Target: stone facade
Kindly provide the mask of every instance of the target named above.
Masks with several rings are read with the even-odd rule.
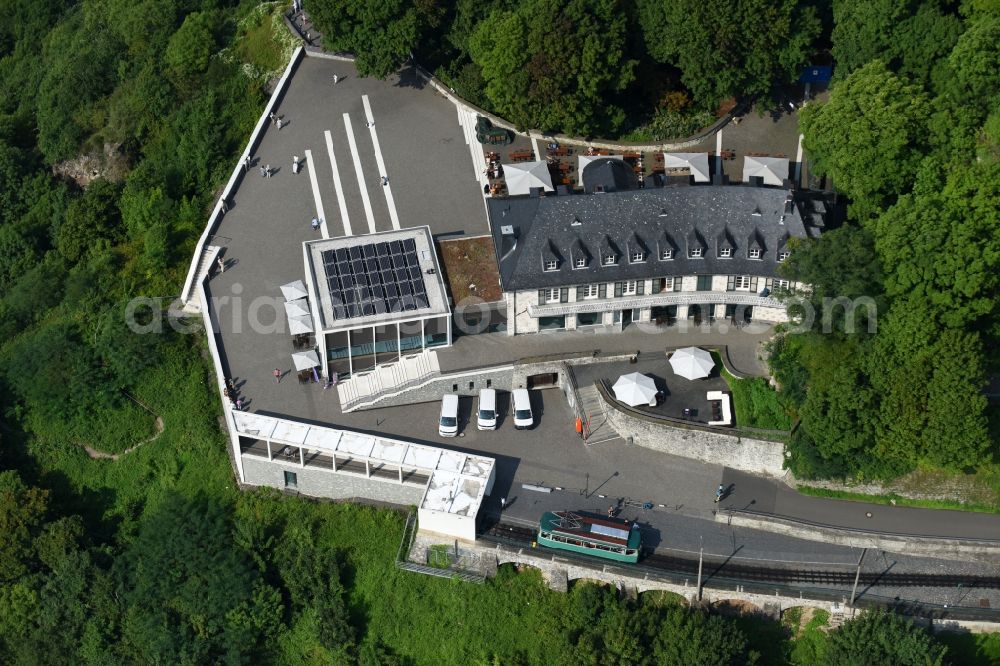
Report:
[[[752,319],[775,324],[788,321],[784,304],[772,297],[758,296],[764,288],[773,289],[774,280],[764,277],[752,277],[758,287],[753,291],[729,288],[731,275],[712,275],[709,290],[698,290],[698,275],[689,275],[672,278],[679,282],[679,290],[668,289],[654,294],[654,279],[640,280],[635,293],[615,297],[615,282],[597,283],[606,297],[578,299],[576,285],[561,290],[559,299],[542,299],[537,289],[504,293],[508,335],[543,332],[539,325],[539,317],[565,317],[564,327],[551,330],[575,330],[584,326],[604,326],[621,325],[615,319],[616,311],[633,310],[632,323],[652,322],[652,308],[659,306],[676,306],[676,320],[683,321],[688,317],[690,304],[707,305],[709,312],[704,313],[719,319],[725,318],[727,305],[753,306]],[[581,324],[578,318],[581,313],[598,314],[597,323]],[[790,288],[801,289],[803,284],[792,283]]]
[[[757,474],[763,474],[776,477],[783,475],[784,447],[783,443],[750,438],[702,429],[676,427],[650,419],[640,418],[619,410],[615,405],[606,402],[605,411],[608,422],[623,438],[631,437],[634,444],[665,453],[729,467]]]
[[[398,505],[418,505],[426,488],[424,483],[399,482],[374,478],[350,472],[336,472],[309,466],[301,467],[297,464],[275,460],[271,461],[253,455],[242,455],[245,484],[293,490],[304,495],[332,499],[367,498]],[[285,471],[296,474],[296,484],[294,489],[285,485]]]

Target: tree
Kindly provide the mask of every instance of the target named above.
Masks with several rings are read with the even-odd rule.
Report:
[[[519,126],[586,136],[618,130],[624,121],[624,111],[612,101],[633,79],[634,62],[625,57],[626,20],[617,0],[528,0],[509,10],[495,10],[479,23],[469,42],[471,58],[481,69],[486,85],[485,91],[495,110]]]
[[[748,658],[748,641],[742,632],[733,624],[718,616],[710,615],[700,611],[674,606],[659,609],[653,629],[652,646],[653,662],[661,666],[732,665],[752,663]]]
[[[853,199],[851,209],[860,219],[873,216],[896,196],[909,190],[923,156],[929,107],[924,92],[889,71],[881,61],[874,61],[859,69],[833,87],[828,103],[807,105],[800,114],[800,126],[805,137],[804,145],[812,158],[814,171],[831,175],[839,188]]]
[[[682,80],[700,106],[713,111],[721,100],[736,95],[749,97],[767,94],[776,82],[795,79],[820,31],[820,24],[814,8],[795,0],[679,0],[668,2],[657,0],[638,0],[638,13],[646,50],[655,61],[676,66],[682,71]]]
[[[834,25],[831,37],[833,58],[836,62],[838,76],[843,77],[876,59],[881,59],[897,71],[925,81],[929,78],[932,68],[950,52],[963,28],[957,16],[942,11],[941,3],[936,0],[917,1],[913,0],[877,0],[861,3],[848,0],[837,0],[833,3]]]
[[[27,486],[16,471],[9,470],[0,472],[0,581],[7,582],[15,581],[37,568],[36,540],[41,533],[48,509],[49,493],[39,488]]]
[[[996,48],[1000,40],[1000,18],[995,14],[984,13],[971,21],[969,27],[959,38],[948,59],[958,81],[964,88],[971,103],[988,108],[995,108],[1000,91],[1000,51]]]
[[[124,237],[117,201],[120,191],[118,187],[102,178],[92,182],[82,195],[72,200],[60,225],[56,234],[56,243],[61,254],[70,261],[77,261],[90,251],[96,251],[107,248]]]
[[[893,613],[883,612],[866,612],[859,617],[848,621],[841,627],[831,633],[821,663],[825,666],[847,666],[857,664],[895,664],[899,666],[923,666],[944,664],[946,649],[924,630],[914,625],[911,621]]]
[[[212,31],[213,20],[211,14],[204,12],[195,12],[188,15],[179,29],[171,36],[164,54],[164,60],[169,68],[169,74],[181,92],[190,92],[195,79],[206,72],[214,46]]]
[[[356,56],[355,65],[360,75],[384,78],[395,72],[419,45],[425,32],[438,27],[440,16],[436,0],[383,0],[379,2],[364,0],[311,0],[308,6],[311,18],[323,36],[324,44],[328,49],[352,52]]]

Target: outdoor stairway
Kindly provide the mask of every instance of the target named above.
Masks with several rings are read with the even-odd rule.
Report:
[[[204,280],[211,270],[222,248],[218,246],[206,245],[203,249],[202,255],[194,278],[193,285],[199,285]],[[192,297],[185,304],[183,310],[192,314],[200,312],[199,299]]]
[[[459,123],[463,130],[465,141],[470,148],[475,176],[479,182],[481,187],[489,181],[484,173],[487,167],[484,151],[476,136],[477,113],[462,105],[456,105]]]
[[[338,383],[337,389],[342,411],[347,412],[380,399],[390,394],[400,392],[409,386],[441,372],[436,352],[426,351],[402,357],[398,362],[379,366],[371,371],[360,373]]]
[[[619,435],[608,422],[605,414],[603,400],[594,384],[578,389],[578,394],[582,409],[590,426],[586,444],[592,444],[606,442],[617,439],[621,439]]]

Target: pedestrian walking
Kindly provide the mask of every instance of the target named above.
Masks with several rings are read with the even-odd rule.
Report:
[[[221,203],[221,209],[224,214],[228,213],[229,207],[228,199],[226,198],[222,198]]]
[[[312,229],[315,231],[319,231],[321,224],[319,220],[319,219],[314,217],[311,222]]]
[[[613,505],[609,507],[608,512],[608,518],[614,518],[615,514],[615,506]]]
[[[370,121],[366,122],[366,128],[370,128],[374,127],[374,121]]]
[[[339,76],[336,74],[334,74],[333,77],[333,84],[336,85],[339,81]]]
[[[230,394],[235,394],[236,391],[234,382],[232,378],[226,377],[225,382],[226,388],[229,390]]]
[[[235,406],[238,411],[243,411],[244,409],[244,401],[242,397],[238,397],[235,402]]]
[[[251,160],[250,156],[247,156],[244,160],[243,164],[245,173],[248,173],[252,163]]]
[[[267,172],[264,166],[262,166],[258,169],[260,170],[261,177],[267,177]]]
[[[273,112],[269,112],[269,117],[272,123],[272,125],[276,123],[277,115]]]
[[[276,125],[278,130],[280,131],[281,130],[283,125],[283,122],[282,118],[278,117],[276,121]]]
[[[225,262],[224,260],[221,256],[217,258],[217,263],[219,270],[219,274],[224,273],[225,267]]]
[[[226,397],[228,399],[230,396],[230,392],[228,386],[224,388],[224,397]]]
[[[719,502],[722,498],[724,493],[724,486],[720,483],[716,492],[715,502]]]
[[[272,174],[271,166],[268,163],[265,167],[265,177],[270,178]]]
[[[297,174],[299,171],[299,157],[297,156],[293,156],[292,170],[293,174]]]
[[[502,512],[505,508],[507,502],[505,497],[501,497],[500,499],[501,509]]]
[[[273,372],[274,378],[275,376],[276,384],[280,382],[281,376],[282,374],[280,369],[279,368],[275,368]]]
[[[383,175],[381,178],[381,183],[383,187],[388,186],[389,182],[389,181],[388,177]]]

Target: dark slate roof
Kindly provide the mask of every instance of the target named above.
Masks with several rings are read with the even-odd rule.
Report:
[[[815,229],[805,227],[797,202],[790,202],[791,190],[742,186],[701,186],[678,188],[651,188],[620,192],[563,196],[487,198],[491,230],[496,248],[503,290],[509,291],[644,278],[705,274],[747,274],[776,277],[777,253],[788,237],[815,236]],[[555,253],[561,258],[558,270],[545,272],[539,256]],[[646,256],[644,262],[630,263],[631,252],[640,247]],[[660,250],[673,247],[673,260],[659,260]],[[732,258],[719,257],[718,247],[733,246]],[[602,258],[610,251],[618,257],[614,265],[605,265]],[[762,259],[749,259],[749,247],[760,247]],[[689,258],[690,247],[702,247],[702,258]],[[576,258],[583,256],[588,260],[585,268],[576,268]],[[502,234],[501,227],[509,227],[513,234]]]
[[[638,189],[638,180],[631,165],[620,159],[612,158],[594,160],[585,166],[582,173],[582,179],[585,191],[593,194],[600,186],[606,193],[630,190]]]

